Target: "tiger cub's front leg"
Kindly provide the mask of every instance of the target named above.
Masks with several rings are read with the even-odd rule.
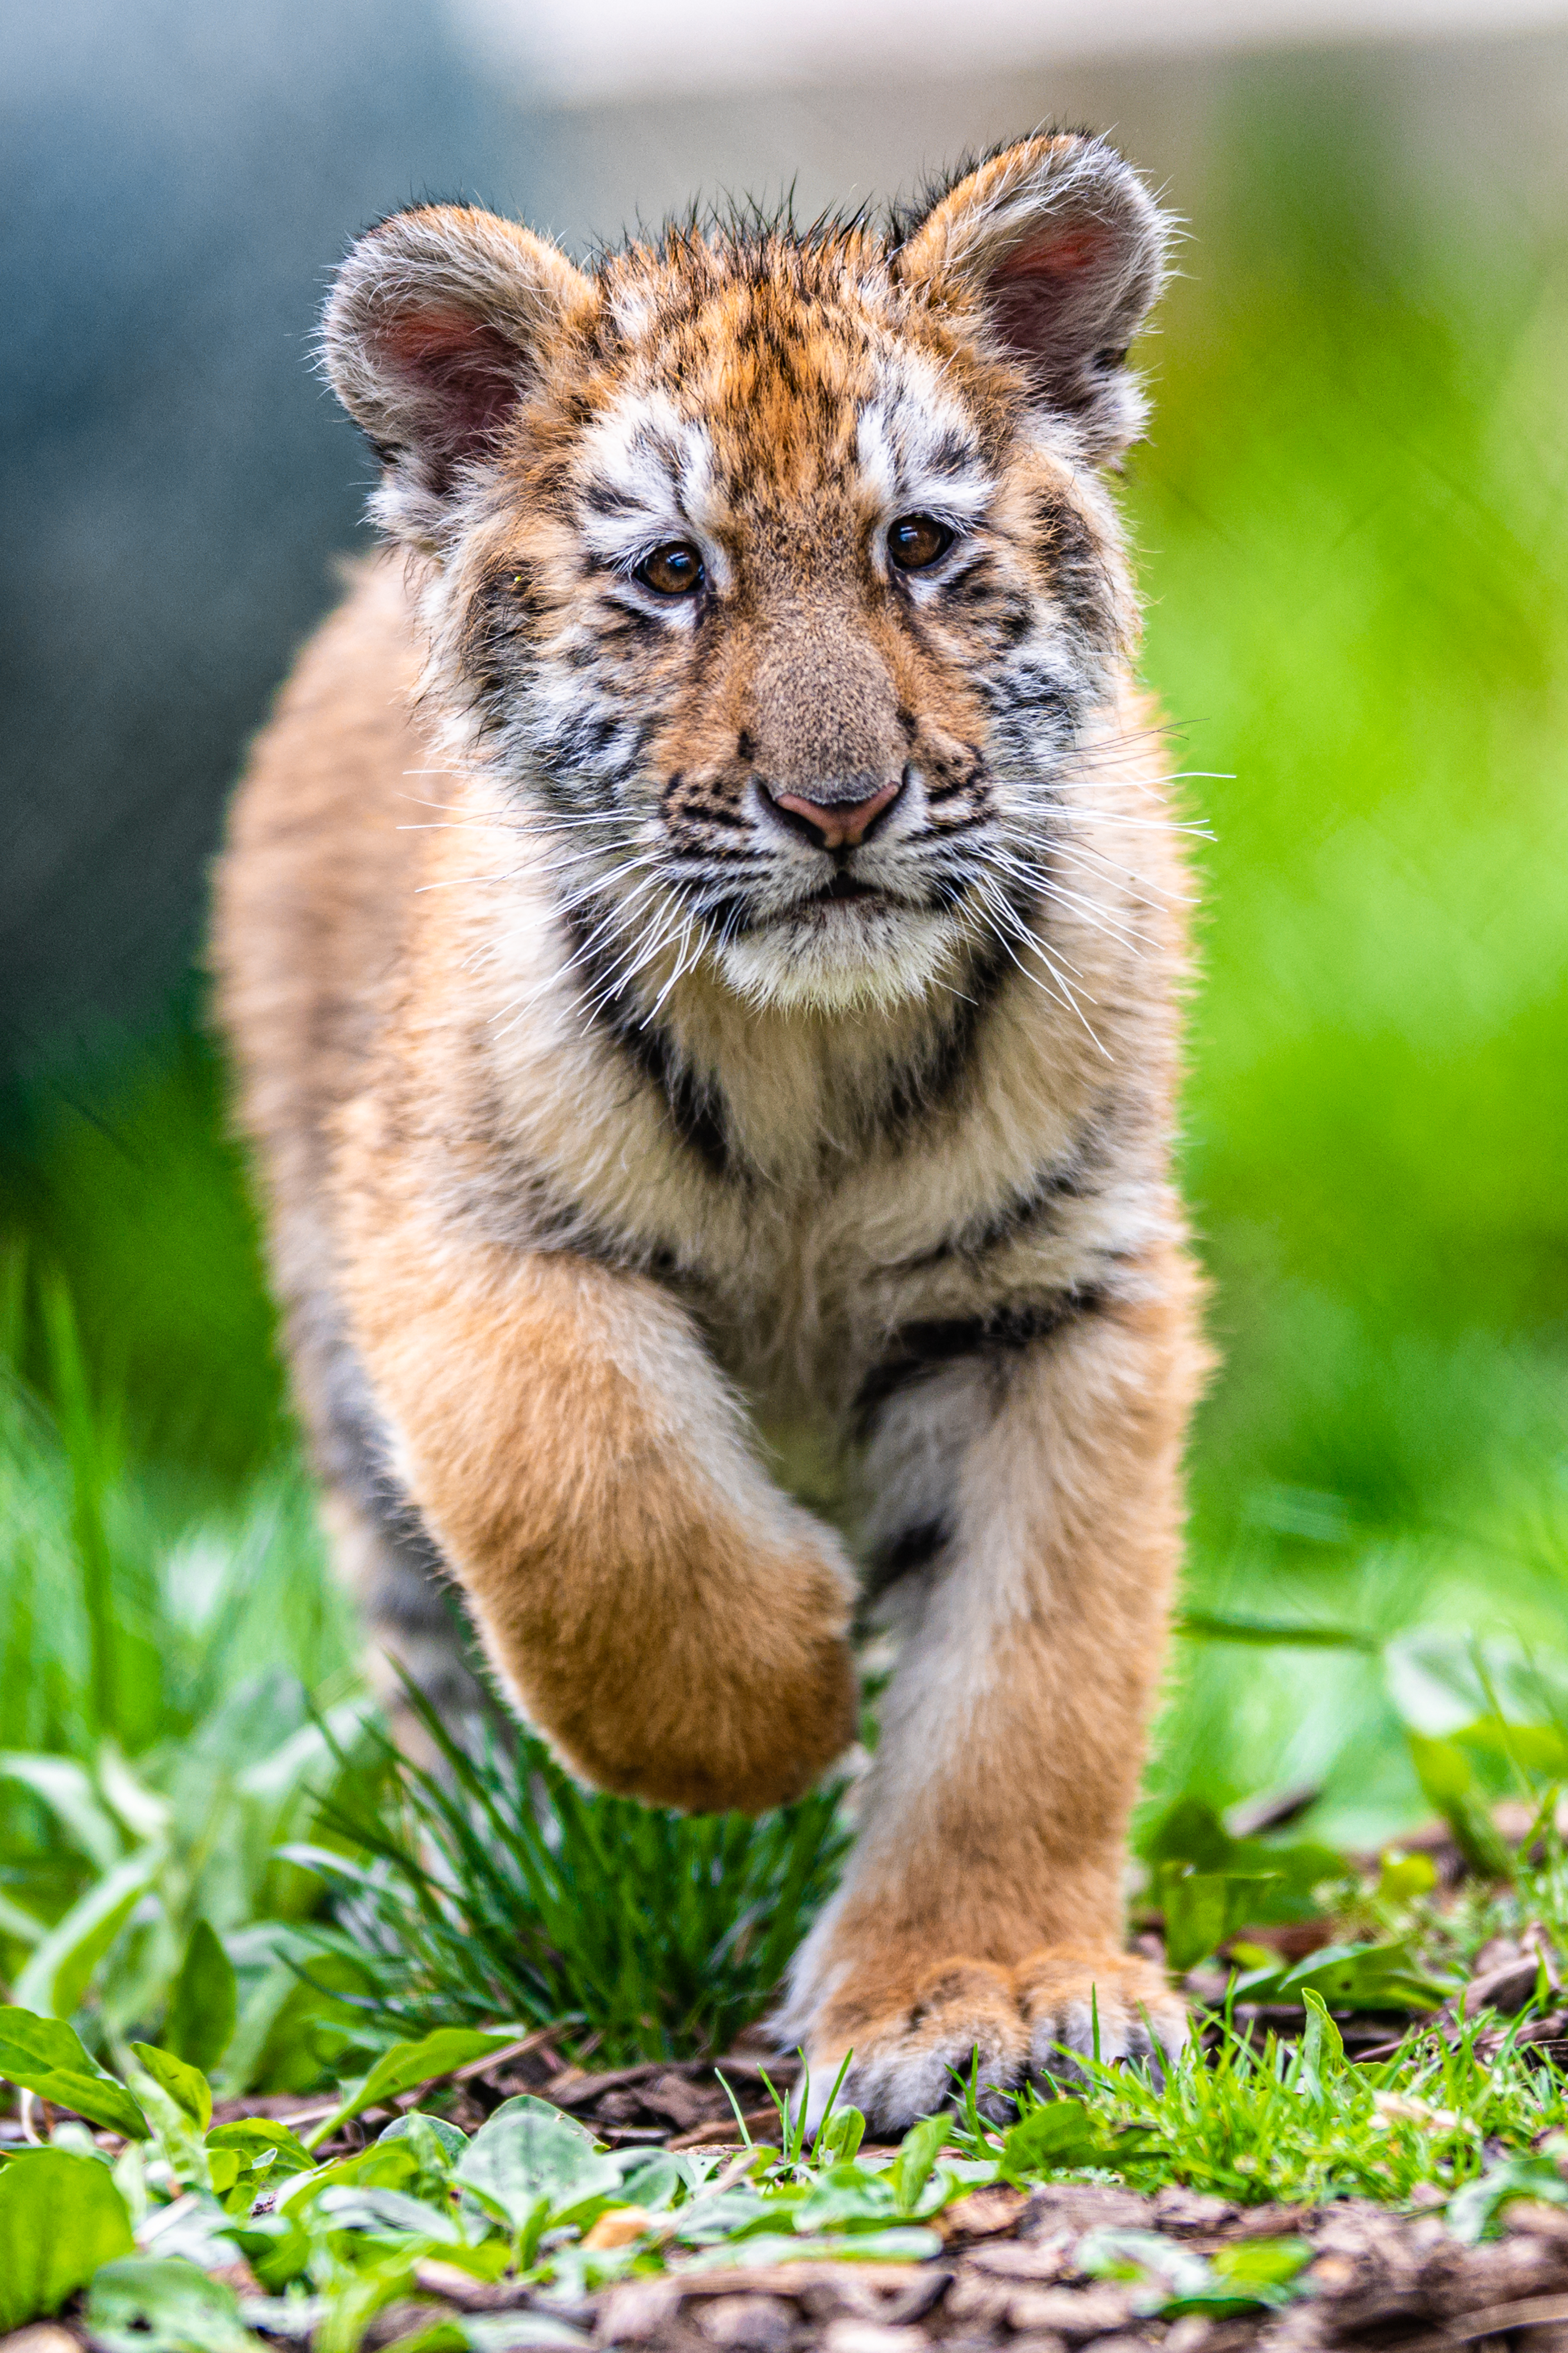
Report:
[[[847,2051],[855,2054],[845,2094],[889,2132],[942,2105],[978,2047],[982,2083],[1005,2089],[1067,2064],[1059,2049],[1100,2051],[1108,2059],[1181,2043],[1185,2013],[1159,1968],[1122,1951],[1124,1841],[1163,1643],[1178,1539],[1178,1452],[1202,1358],[1192,1330],[1192,1276],[1174,1251],[1137,1271],[1114,1300],[1091,1292],[1013,1305],[973,1326],[914,1325],[868,1386],[871,1469],[881,1496],[873,1529],[893,1570],[925,1554],[930,1565],[907,1571],[906,1639],[887,1698],[856,1852],[842,1889],[797,1959],[785,2031],[805,2040],[818,2107]]]
[[[347,1285],[358,1349],[392,1437],[395,1470],[462,1586],[492,1663],[525,1714],[573,1767],[598,1786],[685,1808],[760,1810],[800,1794],[854,1736],[855,1679],[846,1638],[852,1579],[835,1536],[769,1484],[750,1448],[734,1404],[684,1310],[649,1281],[566,1254],[510,1252],[362,1195],[352,1222]]]

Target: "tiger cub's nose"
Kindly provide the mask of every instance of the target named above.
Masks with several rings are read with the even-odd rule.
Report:
[[[902,793],[904,779],[900,775],[861,797],[849,797],[846,792],[831,797],[831,788],[820,798],[795,791],[776,792],[764,788],[773,807],[797,822],[792,829],[804,830],[828,850],[858,846]],[[854,786],[861,786],[864,780],[855,778]]]

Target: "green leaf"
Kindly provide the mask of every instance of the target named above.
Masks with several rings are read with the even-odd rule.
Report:
[[[682,2169],[680,2158],[661,2148],[632,2148],[617,2153],[616,2161],[622,2166],[622,2196],[629,2202],[653,2213],[669,2209],[689,2186],[689,2178]]]
[[[1304,1987],[1302,1996],[1307,2019],[1290,2081],[1291,2086],[1304,2098],[1321,2104],[1332,2079],[1342,2073],[1345,2062],[1342,2038],[1318,1990]]]
[[[1391,1851],[1381,1856],[1377,1895],[1380,1902],[1391,1905],[1408,1903],[1430,1893],[1437,1883],[1436,1869],[1429,1856],[1421,1852],[1406,1855]]]
[[[1173,1629],[1185,1638],[1253,1645],[1313,1648],[1345,1648],[1373,1653],[1380,1648],[1376,1638],[1356,1628],[1329,1623],[1308,1621],[1275,1621],[1202,1610],[1189,1610],[1177,1615]]]
[[[47,1933],[46,1926],[0,1892],[0,1936],[9,1936],[30,1947],[36,1947]]]
[[[40,2151],[0,2168],[0,2328],[13,2329],[32,2319],[54,2314],[102,2264],[129,2253],[134,2244],[129,2212],[107,2168],[97,2159],[50,2149]]]
[[[826,2118],[820,2129],[814,2155],[817,2162],[829,2166],[853,2161],[863,2141],[867,2119],[858,2108],[836,2106]]]
[[[845,2160],[821,2173],[794,2212],[794,2227],[798,2233],[869,2224],[891,2223],[910,2210],[900,2205],[891,2170],[884,2172]]]
[[[135,2041],[129,2046],[153,2082],[158,2084],[201,2134],[205,2132],[211,2119],[213,2101],[210,2085],[199,2070],[165,2050]]]
[[[1161,1873],[1158,1883],[1163,1905],[1168,1964],[1176,1974],[1184,1973],[1213,1953],[1241,1926],[1261,1916],[1263,1891],[1271,1886],[1276,1873],[1246,1874],[1194,1872],[1175,1866]]]
[[[276,2170],[280,2177],[312,2170],[312,2158],[290,2128],[280,2120],[259,2117],[237,2119],[213,2128],[206,2136],[206,2147],[210,2152],[235,2152],[247,2170],[259,2165],[270,2153],[272,2161],[269,2170]]]
[[[51,1929],[31,1955],[14,1989],[19,2005],[57,2017],[68,2017],[77,2009],[99,1962],[167,1860],[163,1848],[148,1847],[137,1851],[93,1884]]]
[[[226,2283],[209,2277],[190,2262],[176,2258],[132,2257],[107,2263],[93,2279],[85,2316],[95,2345],[108,2353],[260,2353],[259,2341],[240,2323],[237,2296]]]
[[[1568,2186],[1557,2162],[1568,2149],[1568,2140],[1561,2134],[1553,2136],[1540,2153],[1505,2158],[1480,2177],[1463,2185],[1448,2200],[1446,2220],[1450,2234],[1462,2242],[1472,2244],[1493,2234],[1498,2219],[1506,2205],[1520,2198],[1568,2206]]]
[[[1278,2291],[1289,2285],[1314,2258],[1315,2251],[1310,2242],[1295,2238],[1258,2238],[1230,2242],[1218,2248],[1210,2258],[1211,2268],[1222,2283],[1235,2291],[1257,2291],[1260,2301],[1276,2301]]]
[[[237,1983],[235,1970],[213,1927],[204,1917],[194,1923],[171,1997],[163,2031],[163,2047],[208,2074],[216,2070],[232,2037],[237,2018]]]
[[[416,2042],[398,2043],[384,2054],[358,2084],[347,2087],[340,2105],[306,2137],[306,2147],[314,2148],[355,2116],[373,2106],[387,2104],[403,2093],[444,2077],[472,2060],[508,2046],[519,2040],[519,2029],[510,2026],[489,2031],[443,2027]]]
[[[1511,1876],[1514,1858],[1497,1831],[1469,1760],[1454,1740],[1431,1737],[1407,1728],[1406,1741],[1426,1796],[1451,1830],[1457,1845],[1473,1869],[1485,1878],[1500,1879]]]
[[[897,2208],[902,2215],[913,2212],[942,2150],[952,2135],[952,2118],[940,2116],[922,2119],[907,2133],[889,2173]]]
[[[1142,1841],[1143,1853],[1151,1863],[1185,1863],[1201,1872],[1221,1872],[1233,1865],[1237,1841],[1231,1838],[1211,1804],[1189,1794],[1173,1799]]]
[[[502,2217],[516,2235],[526,2262],[546,2221],[558,2221],[592,2198],[616,2198],[621,2191],[621,2169],[613,2158],[597,2149],[588,2130],[543,2101],[524,2095],[505,2102],[476,2134],[454,2167],[454,2180]]]
[[[1193,2250],[1155,2232],[1134,2227],[1101,2227],[1089,2231],[1079,2242],[1074,2259],[1077,2266],[1090,2277],[1107,2280],[1148,2283],[1141,2306],[1145,2311],[1165,2307],[1172,2296],[1201,2296],[1210,2283],[1208,2264]]]
[[[70,2026],[62,2020],[40,2016],[23,2007],[0,2008],[0,2076],[102,2126],[137,2139],[148,2137],[150,2127],[141,2107],[129,2092],[91,2058]]]
[[[116,1822],[101,1800],[86,1768],[73,1759],[54,1756],[14,1753],[0,1755],[0,1778],[29,1789],[54,1815],[70,1841],[101,1875],[112,1870],[123,1857],[125,1841]]]
[[[378,2143],[406,2140],[416,2154],[423,2173],[448,2173],[468,2145],[468,2136],[455,2125],[416,2110],[398,2117],[378,2136]]]
[[[1094,2165],[1103,2160],[1106,2139],[1098,2120],[1092,2117],[1080,2101],[1058,2097],[1032,2107],[1005,2136],[999,2166],[1004,2177],[1016,2183],[1027,2176]]]
[[[1320,1996],[1327,2006],[1342,2009],[1418,2010],[1437,2008],[1450,1989],[1419,1970],[1405,1942],[1326,1947],[1288,1968],[1253,1971],[1235,1980],[1237,1997],[1248,2001],[1289,2003],[1301,2000],[1309,1990]]]

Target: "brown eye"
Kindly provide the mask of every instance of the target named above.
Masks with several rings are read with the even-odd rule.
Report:
[[[703,585],[704,569],[700,551],[689,542],[671,542],[660,546],[636,567],[633,577],[658,595],[674,597],[689,595]]]
[[[951,529],[930,516],[911,515],[896,521],[888,533],[888,550],[893,564],[903,571],[917,571],[929,568],[949,551],[955,535]]]

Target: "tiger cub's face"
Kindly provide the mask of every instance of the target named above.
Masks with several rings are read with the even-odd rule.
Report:
[[[387,462],[380,515],[441,564],[439,645],[449,689],[473,713],[479,749],[550,829],[578,950],[614,987],[662,982],[703,956],[749,998],[839,1007],[919,991],[952,969],[969,943],[1014,924],[1037,892],[1056,784],[1124,653],[1134,609],[1098,468],[1140,421],[1125,347],[1158,283],[1163,226],[1131,173],[1098,142],[1041,140],[1005,152],[885,237],[857,227],[795,237],[686,233],[610,259],[590,278],[542,241],[489,216],[435,207],[395,217],[350,255],[327,314],[328,364]]]

